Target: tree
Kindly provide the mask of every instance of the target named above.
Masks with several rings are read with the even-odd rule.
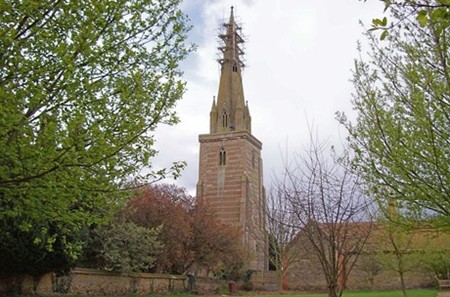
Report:
[[[425,257],[425,267],[434,274],[435,278],[439,280],[446,280],[450,279],[450,251],[447,249],[438,249],[428,253]],[[448,245],[448,239],[447,241],[447,247]]]
[[[280,192],[281,188],[274,188],[269,192],[265,210],[267,234],[265,237],[268,241],[269,248],[267,256],[269,263],[269,269],[273,269],[277,272],[279,285],[279,290],[287,289],[287,283],[284,282],[288,274],[289,269],[293,263],[298,261],[297,253],[299,248],[295,245],[295,239],[299,230],[298,227],[300,224],[295,216],[290,210],[290,208],[282,192]]]
[[[418,233],[411,230],[406,230],[403,226],[387,221],[380,223],[379,228],[380,229],[376,236],[377,240],[376,247],[377,252],[374,254],[374,258],[384,269],[392,271],[398,274],[402,291],[404,297],[407,297],[405,278],[407,274],[420,268],[423,263],[428,241],[423,238],[420,238]]]
[[[239,244],[239,233],[238,229],[226,223],[221,222],[217,219],[215,211],[211,208],[202,200],[196,199],[193,206],[189,212],[191,221],[192,231],[192,236],[191,243],[189,247],[193,252],[192,264],[187,268],[191,271],[197,271],[205,268],[207,272],[216,272],[224,267],[227,268],[229,262],[244,262],[243,253]]]
[[[159,242],[158,237],[160,233],[160,228],[149,229],[144,227],[138,226],[131,222],[122,221],[115,219],[112,223],[107,226],[98,226],[91,231],[90,239],[85,250],[85,256],[81,264],[86,266],[110,271],[123,272],[137,272],[148,271],[154,264],[156,257],[164,246]]]
[[[214,213],[203,201],[195,199],[188,194],[185,189],[169,184],[149,185],[138,191],[135,197],[128,203],[129,219],[138,225],[149,228],[161,227],[161,233],[159,238],[166,247],[171,247],[163,250],[156,259],[155,267],[150,271],[182,274],[188,271],[195,272],[202,269],[211,270],[216,270],[230,254],[236,254],[237,245],[237,230],[228,225],[222,223],[217,220]]]
[[[360,270],[366,273],[367,279],[369,281],[370,285],[370,290],[373,290],[375,282],[375,277],[382,271],[382,267],[380,263],[374,259],[373,255],[367,253],[363,253],[359,258],[356,264]]]
[[[448,29],[440,31],[432,21],[422,26],[419,21],[407,17],[415,11],[409,5],[398,9],[391,6],[393,17],[403,22],[402,26],[393,27],[386,41],[380,43],[369,31],[367,34],[371,47],[369,62],[365,62],[362,58],[355,62],[353,82],[355,89],[353,105],[358,115],[353,123],[342,113],[337,113],[338,120],[347,128],[351,147],[355,153],[354,166],[361,171],[371,192],[383,208],[395,201],[402,214],[414,220],[427,220],[437,226],[450,231],[450,93],[449,50],[449,38]]]
[[[385,39],[391,29],[395,27],[400,27],[403,25],[403,21],[411,17],[415,16],[421,27],[424,27],[428,24],[432,23],[437,31],[446,30],[450,25],[450,1],[446,0],[402,0],[398,1],[386,0],[382,0],[385,5],[384,11],[387,11],[388,9],[399,10],[406,8],[409,12],[408,14],[404,15],[400,18],[396,18],[396,22],[390,23],[387,17],[377,18],[372,21],[372,30],[382,30],[381,40]]]
[[[156,152],[153,148],[154,139],[152,133],[158,124],[173,124],[178,121],[173,109],[185,90],[178,64],[192,49],[186,45],[187,20],[178,7],[180,0],[151,1],[143,0],[100,1],[94,0],[68,1],[55,0],[40,1],[2,1],[0,17],[0,160],[0,254],[0,271],[41,273],[68,269],[80,253],[83,242],[81,230],[93,224],[104,223],[127,192],[122,191],[132,179],[158,179],[169,172],[163,170],[141,176],[142,167],[151,167],[150,159]],[[175,163],[173,169],[177,175],[183,164]]]
[[[359,178],[354,174],[346,163],[347,157],[330,160],[326,155],[326,142],[321,143],[311,137],[310,145],[303,156],[297,156],[291,164],[286,164],[283,178],[279,178],[276,184],[277,191],[282,194],[289,207],[289,211],[294,215],[299,225],[294,227],[300,230],[295,238],[295,242],[304,253],[316,258],[319,262],[328,287],[328,297],[341,296],[345,288],[346,280],[352,269],[370,233],[372,224],[364,221],[364,217],[368,202]]]
[[[158,255],[152,272],[169,273],[176,273],[180,274],[186,271],[188,263],[192,262],[193,254],[189,247],[192,236],[192,227],[190,223],[189,210],[193,199],[185,190],[174,185],[165,184],[159,185],[150,185],[136,192],[136,197],[132,198],[127,205],[130,215],[129,219],[137,225],[148,228],[162,227],[159,238],[166,248]]]

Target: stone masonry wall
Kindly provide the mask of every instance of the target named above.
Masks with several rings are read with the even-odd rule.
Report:
[[[199,179],[197,187],[197,198],[204,199],[210,207],[214,209],[218,219],[224,222],[229,223],[237,227],[241,234],[242,248],[251,260],[249,269],[260,270],[265,269],[265,242],[258,237],[264,228],[263,212],[264,208],[264,189],[262,183],[262,176],[261,143],[254,137],[245,131],[225,134],[207,134],[199,136],[200,146]]]
[[[290,267],[288,274],[288,286],[289,290],[313,291],[322,292],[326,291],[327,287],[326,280],[319,261],[312,253],[308,255],[304,254],[299,260]],[[346,283],[347,290],[385,290],[400,289],[401,285],[398,273],[386,269],[382,269],[376,273],[373,278],[373,284],[369,281],[369,276],[365,269],[361,266],[364,255],[361,255],[358,259],[349,276]],[[436,282],[431,273],[423,270],[417,269],[405,273],[405,283],[407,288],[424,288],[434,286]]]
[[[51,273],[44,275],[39,281],[35,280],[30,276],[16,277],[0,276],[0,295],[3,295],[14,289],[22,294],[53,294],[57,293],[78,294],[130,294],[128,293],[140,294],[178,292],[185,292],[187,289],[187,276],[173,275],[141,273],[123,274],[100,271],[93,269],[76,268],[67,275],[61,276]],[[201,286],[201,282],[197,285]]]

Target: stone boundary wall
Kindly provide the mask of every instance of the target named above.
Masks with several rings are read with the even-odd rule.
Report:
[[[284,289],[290,291],[313,292],[327,292],[327,284],[319,262],[310,263],[309,260],[297,263],[291,267],[287,274],[287,276],[283,281],[283,285]],[[346,284],[346,290],[393,290],[400,289],[401,285],[398,273],[384,270],[378,272],[374,277],[371,283],[366,272],[356,265],[352,270]],[[252,273],[250,281],[252,290],[275,291],[280,290],[280,283],[278,279],[278,275],[276,271],[257,271]],[[436,287],[437,282],[434,276],[429,272],[421,270],[405,272],[404,278],[407,289],[425,288]]]
[[[253,272],[250,279],[250,283],[252,284],[252,289],[255,290],[271,291],[275,291],[279,290],[279,286],[278,275],[277,271],[256,271],[254,272]]]
[[[195,294],[202,295],[215,295],[221,293],[228,293],[228,284],[226,280],[207,277],[194,276],[194,283],[188,281],[188,286],[187,291]]]
[[[122,274],[118,273],[101,271],[93,269],[75,268],[69,274],[62,276],[58,276],[53,273],[46,274],[41,279],[37,280],[30,276],[0,276],[0,296],[13,291],[23,294],[69,294],[73,295],[82,294],[90,295],[99,294],[130,294],[128,293],[140,294],[178,292],[185,292],[188,287],[188,278],[183,275],[151,274],[149,273],[136,273]],[[203,283],[199,282],[196,286],[201,287]]]
[[[128,294],[137,294],[193,292],[202,295],[213,295],[219,293],[228,293],[229,285],[226,281],[207,277],[193,277],[182,275],[154,274],[146,273],[134,273],[124,274],[81,268],[75,268],[68,275],[58,276],[53,273],[46,274],[38,280],[30,276],[10,276],[0,275],[0,296],[15,293],[27,295],[36,294],[40,295],[65,294],[71,295]],[[374,287],[370,286],[364,273],[354,268],[347,284],[348,290],[361,289],[396,289],[400,288],[398,277],[394,273],[383,272],[375,277]],[[309,274],[302,273],[301,275],[289,273],[287,281],[288,290],[316,292],[326,290],[326,283],[318,269],[315,274],[311,268]],[[254,271],[248,283],[240,281],[237,286],[242,290],[275,291],[279,290],[279,283],[276,271]],[[408,288],[428,287],[433,285],[435,281],[432,277],[423,273],[407,273],[406,282]],[[317,281],[313,284],[310,279],[305,278],[308,274]]]

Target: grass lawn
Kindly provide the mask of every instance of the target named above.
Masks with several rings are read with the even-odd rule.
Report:
[[[344,292],[343,297],[402,297],[403,295],[401,290],[396,290],[394,291],[350,291]],[[408,297],[436,297],[436,289],[416,289],[414,290],[408,290],[407,293]],[[296,293],[291,294],[287,293],[287,294],[278,295],[274,294],[275,295],[268,295],[271,297],[327,297],[327,294],[306,294]]]
[[[367,292],[350,292],[344,293],[343,297],[377,297],[402,297],[403,295],[401,290],[396,290],[398,291],[389,291]],[[408,290],[407,293],[408,297],[436,297],[436,293],[437,291],[433,289],[418,289],[414,290]]]

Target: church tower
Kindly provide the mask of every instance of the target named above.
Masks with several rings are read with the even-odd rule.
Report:
[[[230,223],[239,228],[240,232],[243,251],[249,260],[249,269],[266,270],[267,266],[266,255],[267,245],[264,236],[264,217],[265,199],[261,153],[262,143],[251,134],[251,119],[248,105],[244,97],[242,78],[242,70],[244,66],[242,58],[243,53],[242,46],[244,41],[240,34],[241,29],[234,20],[233,8],[232,6],[228,23],[223,24],[224,30],[219,36],[222,43],[220,48],[222,56],[219,60],[221,67],[220,81],[217,97],[213,99],[212,107],[210,113],[210,133],[199,135],[200,149],[199,172],[199,180],[197,186],[197,197],[206,201],[215,211],[220,220]]]

